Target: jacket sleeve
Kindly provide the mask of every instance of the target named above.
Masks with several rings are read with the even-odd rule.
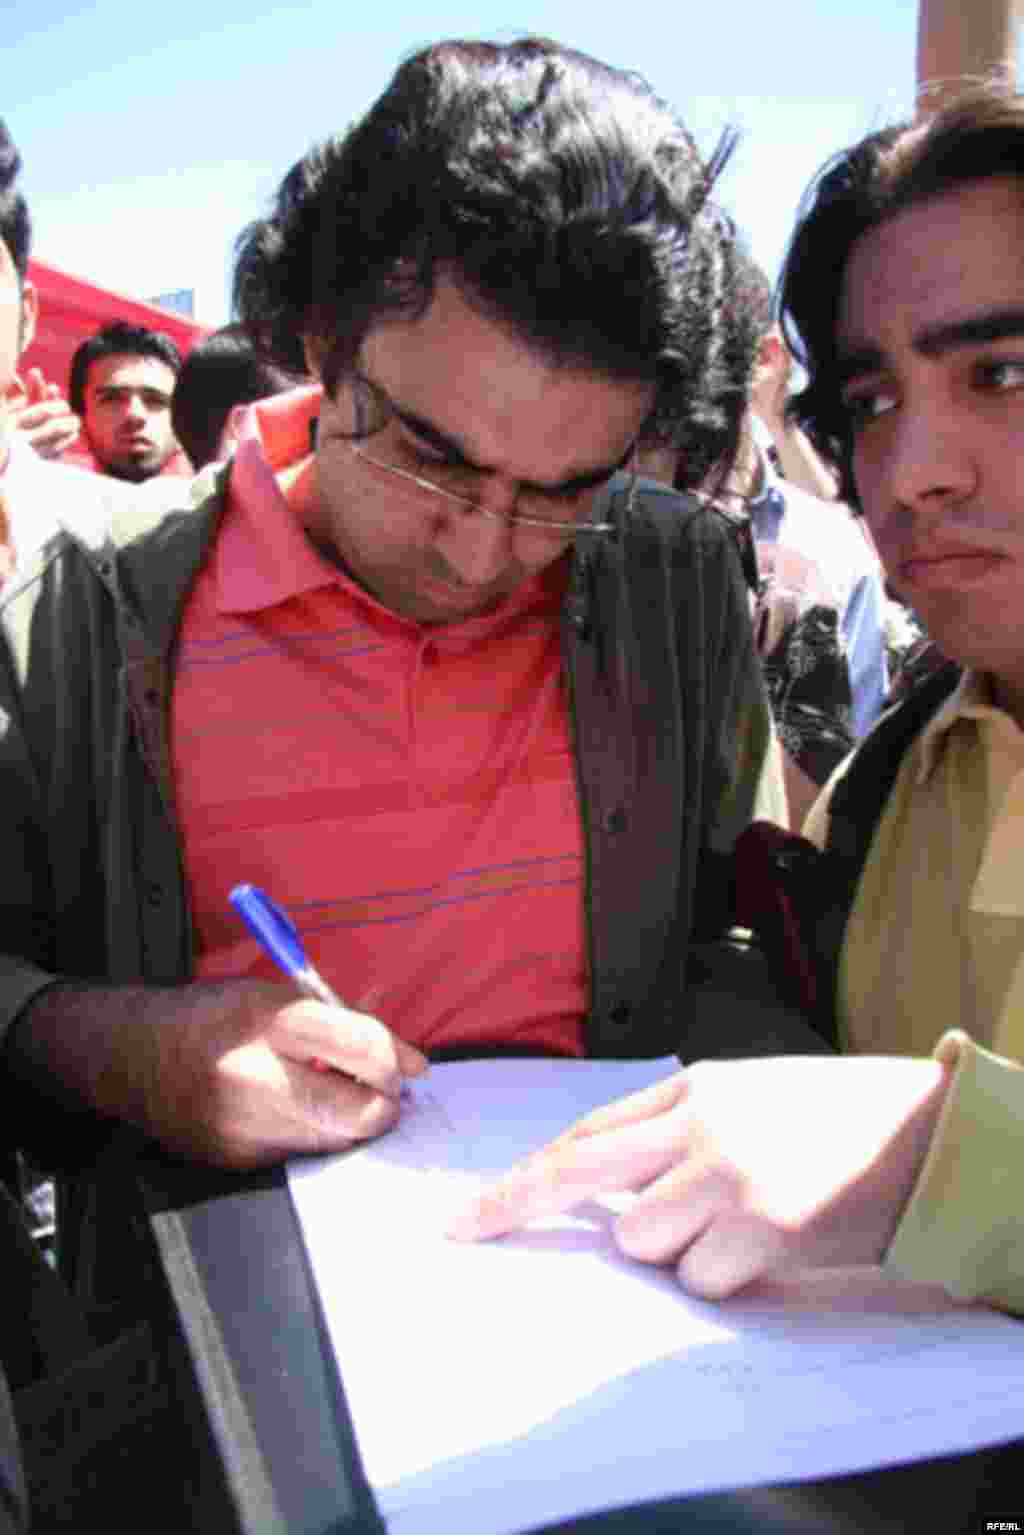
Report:
[[[20,704],[13,682],[13,664],[5,641],[0,637],[0,789],[4,811],[0,819],[0,969],[0,1051],[5,1047],[10,1027],[32,999],[56,979],[48,967],[53,918],[45,834],[42,823],[40,783],[22,725]]]
[[[707,841],[715,852],[730,853],[737,839],[752,819],[766,819],[787,827],[788,817],[781,756],[751,622],[749,594],[732,544],[723,549],[722,598],[708,651],[707,693],[710,717],[716,721],[717,730],[709,734],[709,746],[718,754],[717,775],[721,788],[713,808]]]
[[[706,769],[709,780],[716,774],[720,788],[712,807],[696,883],[695,940],[691,948],[678,1049],[683,1061],[788,1053],[829,1053],[832,1046],[817,1033],[802,1008],[792,1002],[790,989],[771,958],[744,931],[726,931],[735,909],[731,893],[735,844],[752,820],[769,820],[786,827],[787,815],[781,760],[753,636],[747,593],[736,559],[725,553],[725,586],[708,655],[708,698],[717,729],[709,734],[709,750],[717,752],[717,762]],[[730,895],[720,903],[717,886],[722,879],[728,882]]]
[[[906,1278],[940,1284],[961,1299],[979,1300],[1012,1312],[1024,1313],[1024,1208],[1020,1193],[1024,1154],[1024,1066],[980,1047],[961,1031],[952,1029],[939,1040],[934,1056],[953,1067],[953,1078],[917,1184],[886,1255],[886,1265]]]
[[[19,1020],[40,993],[61,979],[94,977],[103,961],[104,902],[98,896],[100,859],[93,754],[79,736],[76,709],[99,720],[91,687],[87,643],[70,644],[63,610],[81,601],[60,555],[43,563],[38,573],[5,597],[0,614],[0,935],[0,1114],[8,1141],[27,1149],[43,1167],[74,1166],[93,1153],[95,1138],[109,1133],[94,1114],[66,1105],[51,1084],[29,1080],[14,1043]],[[76,961],[91,955],[93,971]]]
[[[40,787],[30,749],[21,725],[19,701],[11,687],[10,655],[0,638],[0,789],[4,810],[0,820],[0,1068],[0,1115],[8,1142],[28,1148],[42,1165],[51,1166],[79,1153],[64,1146],[69,1119],[62,1109],[33,1089],[22,1078],[10,1048],[12,1034],[21,1015],[37,996],[61,978],[51,969],[55,921]]]

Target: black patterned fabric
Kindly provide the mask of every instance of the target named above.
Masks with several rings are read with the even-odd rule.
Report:
[[[839,631],[839,616],[835,608],[816,603],[793,617],[761,652],[764,674],[774,720],[782,747],[813,782],[822,785],[855,744],[851,720],[851,693],[848,666]],[[758,627],[758,637],[767,639],[771,627],[763,620]],[[761,602],[771,599],[764,593]]]

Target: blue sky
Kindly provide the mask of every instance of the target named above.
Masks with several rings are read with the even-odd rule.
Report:
[[[17,34],[5,49],[5,92],[0,109],[24,157],[23,183],[34,213],[37,257],[139,298],[181,287],[196,287],[201,318],[216,324],[227,318],[226,278],[234,235],[262,210],[279,178],[312,141],[351,123],[384,88],[399,58],[422,43],[452,34],[505,39],[535,30],[642,73],[679,110],[703,148],[710,149],[723,125],[734,121],[744,136],[721,190],[762,264],[774,275],[801,191],[830,152],[910,107],[912,93],[917,0],[674,0],[478,0],[472,5],[443,0],[320,0],[256,7],[233,0],[166,0],[155,6],[130,6],[123,0],[76,4],[28,0],[15,8]]]

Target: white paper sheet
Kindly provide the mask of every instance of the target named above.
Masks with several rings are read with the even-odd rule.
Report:
[[[609,1236],[613,1201],[594,1201],[494,1243],[470,1247],[444,1238],[445,1217],[476,1187],[565,1128],[576,1115],[664,1076],[675,1064],[501,1060],[438,1066],[413,1091],[397,1129],[366,1148],[337,1157],[289,1164],[289,1179],[368,1476],[393,1535],[507,1535],[542,1523],[646,1499],[826,1475],[970,1448],[1024,1435],[1024,1325],[986,1310],[956,1306],[939,1292],[895,1284],[875,1269],[805,1276],[725,1304],[686,1299],[671,1274],[623,1260]]]

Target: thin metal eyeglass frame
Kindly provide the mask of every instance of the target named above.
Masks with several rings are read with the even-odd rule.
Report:
[[[428,479],[374,457],[358,443],[349,441],[349,450],[362,461],[380,470],[397,476],[434,495],[439,496],[473,513],[513,528],[518,527],[531,528],[557,534],[570,539],[581,533],[593,535],[608,535],[618,531],[617,524],[610,521],[592,523],[580,522],[576,523],[532,516],[514,511],[506,514],[491,511],[477,502],[444,489]],[[627,514],[633,509],[638,477],[636,448],[635,443],[630,455],[631,477],[627,498]],[[366,378],[359,377],[357,381],[362,383],[389,406],[390,402],[383,390]]]

